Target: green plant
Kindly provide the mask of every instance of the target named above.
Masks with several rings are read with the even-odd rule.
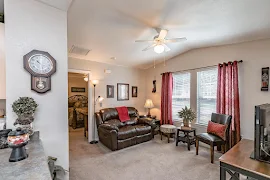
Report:
[[[24,125],[32,123],[34,120],[33,116],[35,112],[38,105],[34,100],[33,98],[27,97],[20,97],[19,99],[13,102],[12,106],[13,112],[15,112],[16,113],[18,117],[15,122],[14,125],[19,124]]]
[[[34,100],[33,98],[27,97],[20,97],[19,99],[14,102],[13,102],[12,106],[13,112],[14,112],[18,115],[16,116],[27,115],[33,115],[35,113],[36,109],[38,106],[38,105]]]
[[[196,118],[196,114],[195,113],[192,109],[187,107],[186,105],[184,109],[183,107],[182,110],[178,112],[178,116],[184,120],[184,121],[188,121],[191,122]]]

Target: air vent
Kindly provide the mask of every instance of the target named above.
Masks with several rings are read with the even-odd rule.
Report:
[[[78,55],[86,56],[90,51],[90,49],[83,48],[73,45],[70,50],[69,53],[70,53]]]

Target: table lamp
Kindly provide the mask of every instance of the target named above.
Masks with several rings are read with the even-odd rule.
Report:
[[[154,107],[154,105],[151,99],[147,99],[144,106],[146,108],[148,108],[148,112],[147,117],[151,117],[150,110],[150,109]]]

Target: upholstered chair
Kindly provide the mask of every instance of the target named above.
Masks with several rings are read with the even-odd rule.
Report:
[[[210,145],[211,161],[212,164],[214,161],[214,147],[217,146],[219,150],[221,146],[222,150],[222,152],[225,153],[229,148],[229,135],[232,117],[232,116],[229,115],[212,113],[211,120],[212,122],[224,125],[226,125],[225,136],[225,140],[213,134],[207,133],[203,133],[196,136],[196,155],[198,155],[199,147],[199,141],[200,141],[209,145]]]

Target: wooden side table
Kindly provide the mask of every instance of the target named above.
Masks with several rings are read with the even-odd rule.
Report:
[[[194,144],[196,148],[196,142],[195,144],[196,136],[196,130],[197,129],[193,128],[178,127],[177,129],[176,144],[177,147],[179,142],[187,143],[188,149],[190,152],[190,146]],[[180,131],[181,132],[185,133],[182,135],[180,135]],[[193,132],[193,136],[189,134],[191,133]]]

